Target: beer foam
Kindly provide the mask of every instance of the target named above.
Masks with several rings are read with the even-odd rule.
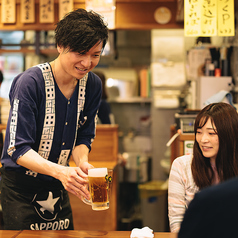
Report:
[[[107,168],[92,168],[94,169],[89,169],[88,172],[88,176],[91,177],[105,177],[107,174]]]

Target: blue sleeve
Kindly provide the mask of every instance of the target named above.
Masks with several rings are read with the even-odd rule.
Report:
[[[42,95],[44,92],[37,82],[43,80],[40,70],[35,69],[32,71],[27,71],[20,75],[13,81],[9,95],[11,107],[9,117],[7,130],[10,130],[6,134],[5,142],[8,149],[8,154],[11,156],[12,160],[16,162],[17,159],[31,149],[36,140],[37,124],[37,116],[39,113],[38,108],[44,108],[44,103],[42,100]]]

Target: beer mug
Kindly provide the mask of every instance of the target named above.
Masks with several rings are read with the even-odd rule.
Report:
[[[108,170],[107,168],[94,168],[88,170],[88,179],[89,183],[88,184],[91,197],[91,199],[89,200],[85,199],[87,198],[82,198],[82,201],[87,204],[92,206],[93,211],[94,210],[105,210],[109,208],[109,201],[110,185],[109,185],[112,181],[112,174],[107,173],[109,172],[112,173],[112,170]]]

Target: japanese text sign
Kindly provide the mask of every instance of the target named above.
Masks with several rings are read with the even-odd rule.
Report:
[[[61,19],[68,13],[73,10],[73,0],[59,0],[59,19]]]
[[[40,19],[40,23],[53,23],[54,21],[54,0],[40,0],[39,2],[39,6],[40,10],[39,8],[40,13],[39,17]]]
[[[217,36],[215,35],[224,36],[234,36],[234,0],[184,0],[184,24],[185,36]]]
[[[16,21],[16,1],[14,0],[2,0],[1,13],[1,19],[2,23],[15,23]]]
[[[22,0],[20,1],[21,5],[21,12],[20,10],[21,14],[20,15],[21,23],[34,23],[35,21],[35,1],[33,0]]]

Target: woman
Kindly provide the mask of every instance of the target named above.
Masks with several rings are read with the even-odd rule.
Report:
[[[193,198],[195,193],[204,188],[227,180],[238,175],[238,115],[235,108],[229,104],[225,103],[213,103],[202,109],[197,116],[194,124],[195,140],[193,150],[193,155],[187,155],[179,157],[172,164],[169,178],[168,201],[168,209],[171,232],[178,232],[186,209]]]

